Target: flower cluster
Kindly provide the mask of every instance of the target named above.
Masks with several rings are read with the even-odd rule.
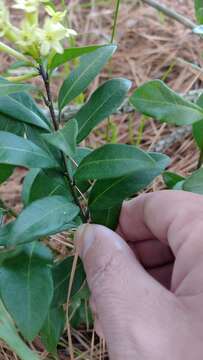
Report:
[[[12,25],[8,8],[5,5],[4,0],[0,0],[0,37],[3,37],[16,45],[18,50],[24,54],[30,56],[38,62],[44,58],[48,58],[56,53],[63,53],[64,49],[63,44],[64,39],[77,34],[73,29],[66,28],[64,24],[64,19],[66,15],[66,11],[61,12],[56,10],[48,4],[49,0],[14,0],[13,8],[22,11],[24,15],[20,27],[18,28]],[[43,24],[40,24],[39,17],[40,4],[44,4],[46,15]]]

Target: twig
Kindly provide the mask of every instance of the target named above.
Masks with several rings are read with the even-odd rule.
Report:
[[[39,70],[39,71],[45,86],[47,99],[46,97],[44,98],[46,106],[48,107],[51,119],[53,123],[54,129],[56,132],[59,128],[59,127],[56,116],[57,116],[54,107],[51,92],[50,85],[50,81],[48,73],[47,73],[42,65],[40,65]],[[75,185],[73,181],[70,176],[66,160],[65,154],[61,151],[60,151],[64,167],[65,170],[64,175],[67,180],[74,200],[77,206],[79,207],[80,211],[80,215],[81,219],[83,222],[87,222],[88,220],[83,212],[83,210],[78,197],[77,196],[74,187]]]
[[[112,32],[110,44],[111,42],[111,45],[114,41],[115,36],[116,32],[116,29],[118,17],[120,4],[121,1],[120,0],[116,0],[116,5],[114,17]]]
[[[196,25],[195,23],[186,17],[178,13],[172,9],[167,7],[167,6],[161,4],[157,1],[153,0],[142,0],[142,2],[147,4],[152,7],[163,13],[167,16],[170,17],[178,22],[182,24],[186,27],[190,29],[193,29]]]

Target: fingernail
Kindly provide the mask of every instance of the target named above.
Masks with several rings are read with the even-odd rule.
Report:
[[[81,258],[84,259],[88,251],[91,247],[95,239],[95,235],[93,226],[89,224],[82,224],[78,229],[75,235],[75,240],[76,250]]]

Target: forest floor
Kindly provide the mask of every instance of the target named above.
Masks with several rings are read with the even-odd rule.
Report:
[[[101,82],[114,76],[125,77],[132,81],[132,89],[136,88],[144,82],[154,78],[162,79],[176,91],[185,94],[202,88],[203,74],[202,66],[203,42],[188,29],[181,24],[165,16],[154,9],[137,0],[122,0],[121,4],[117,28],[116,41],[118,45],[118,50],[110,63],[95,81],[90,90],[91,92]],[[186,131],[184,135],[177,139],[176,132],[177,127],[159,123],[151,119],[144,120],[137,112],[128,112],[113,116],[110,123],[103,122],[88,139],[88,146],[95,147],[107,141],[136,144],[147,150],[153,150],[158,144],[165,153],[171,157],[170,170],[174,170],[182,175],[187,175],[197,167],[198,153],[190,132]],[[109,42],[111,34],[114,5],[114,0],[66,0],[68,10],[69,22],[73,28],[80,32],[75,44],[84,45]],[[73,345],[75,349],[75,360],[107,359],[103,344],[97,340],[93,344],[91,331],[82,330],[73,332]],[[0,193],[6,203],[17,211],[21,208],[20,193],[25,170],[17,169],[9,181],[0,187]],[[162,3],[174,8],[178,12],[194,21],[193,0],[164,0]],[[3,343],[0,349],[0,360],[13,360],[18,358],[8,350]],[[59,360],[69,359],[68,343],[65,335],[63,336]],[[63,244],[63,235],[51,240],[57,250],[62,257],[66,251]],[[40,352],[42,359],[52,359],[46,354],[38,339],[32,346]],[[161,177],[158,177],[149,190],[155,191],[164,187]],[[5,70],[11,62],[7,56],[1,54],[1,72]],[[60,81],[60,75],[53,84],[53,93],[57,94]],[[18,14],[14,14],[16,23],[20,20]],[[170,143],[171,135],[174,140]],[[112,123],[117,125],[112,127]]]

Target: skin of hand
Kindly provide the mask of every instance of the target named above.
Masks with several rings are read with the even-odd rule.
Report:
[[[203,196],[187,192],[170,190],[141,195],[134,199],[124,203],[121,213],[117,232],[112,231],[100,225],[82,225],[76,235],[76,246],[84,264],[90,289],[92,295],[91,304],[95,317],[95,329],[100,336],[104,336],[107,343],[110,360],[203,360]]]

